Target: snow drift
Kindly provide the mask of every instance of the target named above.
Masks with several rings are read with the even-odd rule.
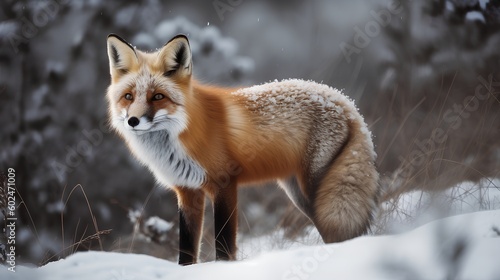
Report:
[[[500,256],[500,210],[464,214],[432,222],[411,231],[402,234],[382,236],[365,236],[341,243],[335,244],[302,247],[284,251],[267,252],[256,257],[241,261],[231,262],[212,262],[183,267],[171,262],[144,255],[107,252],[81,252],[39,268],[17,267],[15,274],[4,269],[0,271],[0,279],[49,279],[53,280],[66,279],[118,280],[181,279],[291,279],[483,279],[500,279],[500,267],[498,263]]]

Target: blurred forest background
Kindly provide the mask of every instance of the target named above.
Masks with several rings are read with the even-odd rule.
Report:
[[[110,33],[118,34],[140,49],[155,51],[176,34],[183,33],[189,37],[193,52],[195,77],[205,82],[227,85],[248,85],[286,78],[310,79],[341,89],[355,100],[373,132],[385,201],[398,193],[415,189],[442,190],[462,181],[476,182],[484,178],[499,178],[500,167],[500,0],[427,0],[423,1],[385,0],[246,1],[242,0],[186,1],[139,1],[3,0],[0,4],[0,115],[3,120],[0,135],[0,172],[6,173],[8,167],[15,168],[20,203],[18,210],[17,248],[20,261],[40,264],[60,258],[79,250],[97,249],[141,252],[175,260],[177,255],[177,207],[174,195],[154,183],[152,175],[131,156],[122,141],[107,129],[105,90],[110,81],[105,37]],[[281,228],[291,240],[301,235],[308,222],[291,204],[281,190],[272,184],[261,188],[240,190],[240,239],[267,234]],[[213,250],[210,211],[208,206],[203,260],[212,258]]]

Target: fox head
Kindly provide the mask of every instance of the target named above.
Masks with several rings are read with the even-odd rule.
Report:
[[[109,59],[111,82],[107,92],[107,97],[109,104],[109,112],[112,126],[121,134],[141,134],[161,130],[166,130],[174,134],[178,134],[186,128],[187,122],[185,107],[186,100],[191,91],[192,55],[187,37],[183,35],[178,35],[173,38],[159,50],[153,53],[148,53],[137,50],[131,45],[117,35],[110,34],[107,39],[107,50]]]

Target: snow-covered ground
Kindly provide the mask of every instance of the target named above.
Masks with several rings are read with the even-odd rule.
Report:
[[[212,262],[183,267],[172,262],[145,255],[110,252],[81,252],[41,267],[16,266],[16,273],[9,272],[6,267],[0,267],[0,279],[48,279],[52,280],[67,279],[147,280],[152,279],[263,279],[500,279],[500,179],[485,179],[478,182],[463,182],[443,192],[431,195],[427,192],[417,191],[406,193],[383,204],[373,227],[374,232],[383,227],[386,232],[395,232],[393,235],[368,235],[341,243],[324,245],[317,231],[311,227],[306,235],[293,242],[284,238],[283,231],[256,238],[240,236],[237,262]],[[156,217],[146,222],[157,229],[168,231],[172,226]],[[437,215],[449,217],[436,220]]]
[[[17,272],[13,273],[4,269],[0,270],[0,279],[37,279],[64,280],[69,279],[118,280],[179,279],[236,279],[241,280],[252,279],[500,279],[500,209],[459,215],[435,221],[405,233],[383,236],[365,236],[337,244],[304,246],[283,251],[264,252],[258,256],[235,262],[212,262],[183,267],[171,262],[145,255],[104,252],[81,252],[39,268],[17,267]]]

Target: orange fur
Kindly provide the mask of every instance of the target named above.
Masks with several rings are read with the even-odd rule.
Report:
[[[235,128],[230,125],[230,116],[225,108],[230,104],[238,102],[229,93],[236,90],[211,86],[205,86],[193,81],[194,85],[186,103],[186,109],[189,120],[187,129],[181,134],[180,138],[188,153],[206,169],[209,177],[216,181],[221,176],[226,174],[232,177],[240,184],[265,181],[288,176],[300,169],[300,160],[304,152],[304,147],[299,147],[299,141],[288,143],[276,138],[272,131],[259,131],[252,123],[251,116],[242,112],[242,118],[246,119],[247,124],[234,133]]]

